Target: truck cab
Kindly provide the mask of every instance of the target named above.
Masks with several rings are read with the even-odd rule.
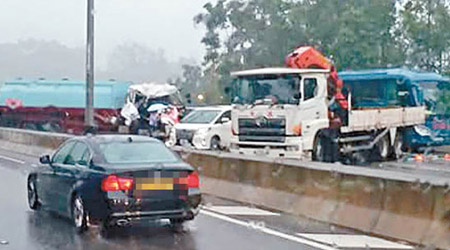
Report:
[[[327,90],[327,79],[329,71],[321,69],[268,68],[241,71],[232,73],[234,79],[232,87],[232,136],[230,150],[244,154],[262,154],[274,157],[284,157],[295,158],[302,157],[312,151],[315,137],[319,130],[329,127],[328,109],[329,101]]]

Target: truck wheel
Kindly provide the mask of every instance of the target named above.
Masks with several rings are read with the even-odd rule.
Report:
[[[371,162],[371,151],[366,150],[362,151],[354,152],[351,156],[351,164],[356,165],[362,165],[362,166],[366,165]]]
[[[376,147],[376,151],[378,156],[382,161],[387,160],[391,153],[390,139],[389,139],[388,135],[385,135],[377,142]]]
[[[38,130],[36,124],[29,122],[27,124],[26,122],[23,126],[24,129],[29,130]]]
[[[315,161],[323,162],[325,159],[325,141],[324,136],[320,135],[318,135],[315,140],[314,143],[312,155],[312,160]]]
[[[41,131],[56,132],[60,132],[61,130],[61,128],[59,124],[55,122],[47,122],[45,123],[40,125],[40,129]]]
[[[392,155],[394,159],[400,159],[403,155],[405,151],[404,149],[404,145],[403,134],[400,132],[398,132],[394,142]]]

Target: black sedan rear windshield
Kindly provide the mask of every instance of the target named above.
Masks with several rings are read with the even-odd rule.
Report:
[[[103,154],[106,161],[111,164],[135,164],[158,163],[172,163],[180,161],[172,152],[161,143],[153,142],[110,142],[98,145],[100,149]]]

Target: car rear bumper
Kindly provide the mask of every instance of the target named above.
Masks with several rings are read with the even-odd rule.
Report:
[[[175,219],[192,220],[197,215],[199,211],[199,207],[195,208],[191,208],[171,210],[153,211],[145,211],[139,212],[141,211],[131,212],[117,212],[113,213],[109,216],[111,220],[116,220],[125,219],[134,221],[135,220],[147,220],[170,219]]]
[[[198,214],[201,201],[201,196],[200,192],[195,194],[192,194],[181,200],[155,200],[154,202],[146,201],[141,206],[137,206],[137,200],[123,197],[107,198],[102,206],[98,203],[97,203],[89,208],[90,219],[94,225],[102,221],[108,221],[113,224],[120,220],[134,221],[143,220],[175,219],[192,220]]]

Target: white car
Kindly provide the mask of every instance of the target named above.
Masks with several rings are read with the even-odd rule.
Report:
[[[177,124],[175,126],[175,133],[171,134],[175,137],[171,139],[179,145],[184,145],[189,144],[198,149],[208,149],[217,150],[227,148],[229,147],[231,132],[231,106],[212,106],[210,107],[205,107],[197,108],[192,111]]]

